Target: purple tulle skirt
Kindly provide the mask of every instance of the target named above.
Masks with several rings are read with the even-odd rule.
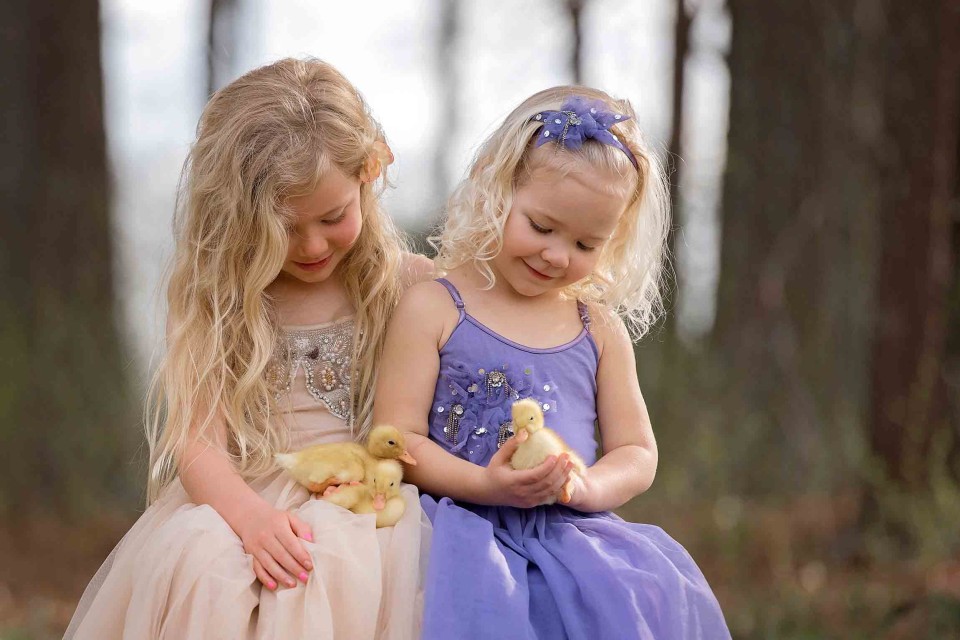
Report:
[[[562,506],[543,506],[531,509],[474,505],[423,495],[420,502],[434,526],[427,576],[427,586],[422,639],[428,640],[509,639],[537,640],[586,639],[727,639],[731,638],[718,604],[701,571],[686,550],[657,526],[626,522],[612,513],[585,514]]]

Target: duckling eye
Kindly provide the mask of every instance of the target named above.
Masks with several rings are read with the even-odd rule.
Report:
[[[397,443],[393,440],[389,440],[388,443],[388,445],[393,446]]]

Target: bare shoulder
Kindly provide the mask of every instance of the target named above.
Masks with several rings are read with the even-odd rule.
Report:
[[[601,359],[605,351],[612,351],[621,352],[627,350],[632,352],[633,344],[630,334],[622,318],[610,309],[592,303],[588,308],[591,320],[591,332],[597,345]]]
[[[412,285],[403,294],[394,315],[395,321],[409,327],[428,330],[432,333],[437,332],[438,336],[443,333],[447,333],[449,329],[457,323],[459,316],[457,309],[445,287],[437,281],[427,280]]]
[[[407,289],[416,284],[430,279],[434,276],[435,268],[432,260],[423,255],[411,253],[404,253],[401,259],[401,281],[403,289]]]

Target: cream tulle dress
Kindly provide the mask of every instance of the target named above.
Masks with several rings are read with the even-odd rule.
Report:
[[[315,563],[307,583],[273,592],[260,585],[240,539],[211,506],[193,504],[178,480],[169,485],[118,544],[87,587],[64,638],[73,639],[149,639],[332,638],[348,640],[418,638],[422,607],[422,582],[431,526],[420,508],[416,488],[405,484],[402,490],[408,508],[396,527],[376,529],[374,515],[358,515],[316,498],[279,470],[249,483],[264,498],[278,508],[292,511],[311,526],[314,542],[303,542]],[[354,324],[351,317],[323,325],[284,329],[292,367],[273,366],[268,374],[276,387],[293,449],[316,443],[344,441],[351,438],[346,422],[349,392],[349,362]]]

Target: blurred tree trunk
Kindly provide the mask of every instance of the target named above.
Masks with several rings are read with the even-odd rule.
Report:
[[[207,97],[211,96],[231,78],[231,64],[236,47],[237,0],[210,0],[207,39]]]
[[[104,135],[98,4],[96,0],[14,1],[5,4],[2,67],[3,134],[0,138],[0,178],[4,203],[0,226],[0,383],[0,446],[5,460],[0,469],[0,512],[54,509],[76,513],[118,496],[131,498],[137,494],[131,442],[140,441],[141,434],[130,410],[122,345],[114,303],[113,256],[108,208],[108,175]]]
[[[450,177],[451,154],[453,150],[450,143],[459,128],[459,116],[458,101],[461,91],[456,61],[460,58],[455,54],[459,27],[461,5],[458,0],[441,0],[439,7],[440,16],[437,48],[436,52],[438,85],[440,94],[439,100],[441,112],[435,137],[436,143],[433,168],[435,212],[439,215],[453,187]]]
[[[960,4],[952,0],[920,0],[910,3],[889,3],[887,22],[890,28],[885,40],[884,143],[880,161],[882,180],[880,211],[881,247],[877,284],[877,325],[873,348],[873,366],[871,380],[870,443],[892,481],[908,485],[924,485],[930,467],[927,461],[933,438],[950,425],[946,370],[949,294],[957,278],[952,232],[957,205],[958,171],[957,162],[960,107]],[[959,393],[955,380],[952,393]]]
[[[573,84],[584,84],[583,59],[583,28],[582,19],[583,9],[587,0],[566,0],[566,9],[571,23],[572,39],[572,43],[570,51],[570,66],[573,80]]]
[[[690,50],[690,33],[694,15],[686,6],[686,0],[675,0],[676,15],[674,33],[674,53],[672,91],[671,132],[668,150],[668,166],[670,170],[670,197],[675,213],[679,207],[679,195],[680,166],[682,162],[683,110],[686,61]],[[671,235],[670,250],[672,256],[677,256],[673,232]]]
[[[738,478],[745,486],[775,488],[775,483],[811,488],[831,484],[830,469],[840,468],[859,437],[866,406],[871,324],[874,312],[874,278],[878,239],[879,180],[874,159],[883,153],[881,141],[883,69],[879,66],[884,23],[881,3],[852,0],[818,0],[810,2],[730,0],[733,30],[729,61],[731,77],[729,146],[722,207],[721,267],[714,341],[721,369],[726,442],[734,459],[750,460]]]

